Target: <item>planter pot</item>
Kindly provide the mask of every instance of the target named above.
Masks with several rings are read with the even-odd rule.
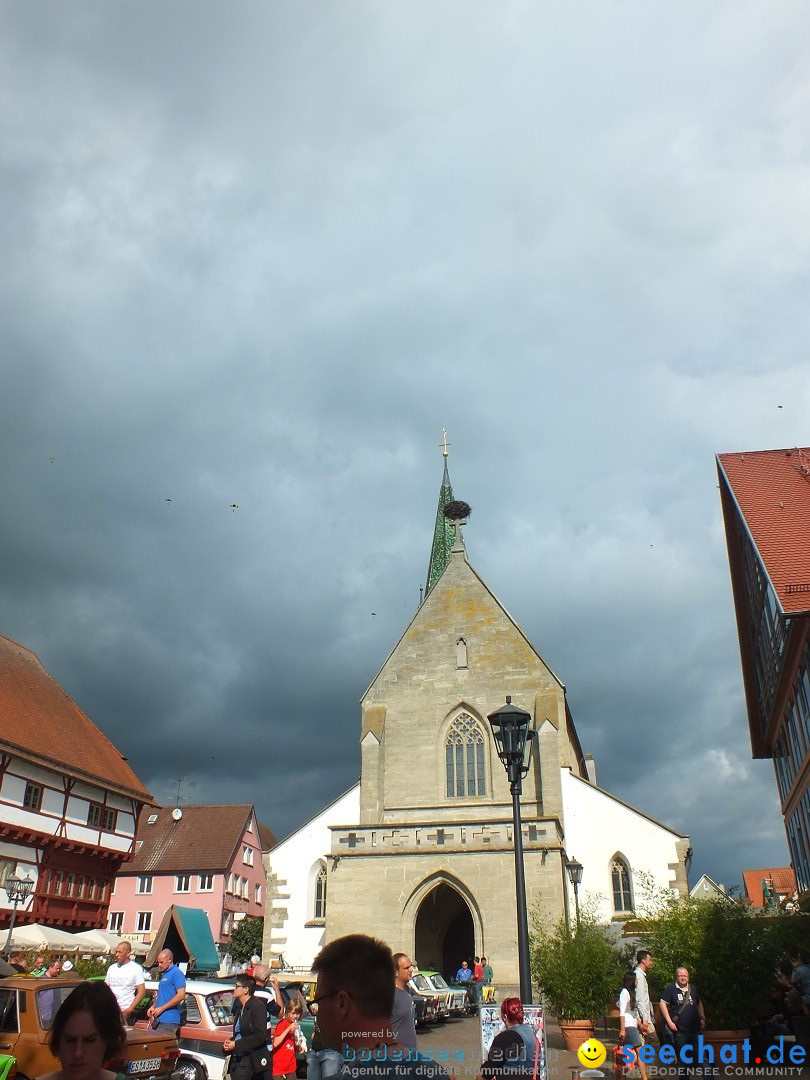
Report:
[[[743,1045],[746,1039],[750,1040],[750,1030],[706,1030],[703,1034],[704,1042],[714,1048],[714,1065],[720,1070],[720,1074],[727,1073],[734,1073],[741,1064],[745,1067],[743,1055]],[[724,1063],[720,1057],[720,1049],[724,1046],[736,1046],[736,1063]],[[754,1066],[749,1064],[749,1068]]]
[[[596,1024],[594,1020],[560,1020],[558,1022],[566,1049],[574,1052],[587,1041],[594,1036]]]

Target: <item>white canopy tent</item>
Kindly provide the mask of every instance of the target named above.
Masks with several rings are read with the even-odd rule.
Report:
[[[76,940],[83,943],[83,947],[87,946],[88,952],[96,949],[101,952],[112,955],[119,944],[126,939],[107,930],[91,929],[72,935]],[[148,950],[148,946],[140,942],[130,941],[133,954],[145,955]]]
[[[40,924],[16,926],[12,932],[11,947],[20,950],[36,949],[44,952],[101,954],[107,951],[106,946],[80,940],[80,935],[68,933],[58,929]]]

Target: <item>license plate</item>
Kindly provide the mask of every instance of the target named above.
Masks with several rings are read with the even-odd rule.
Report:
[[[154,1073],[159,1071],[161,1063],[161,1058],[154,1058],[132,1061],[128,1061],[126,1070],[128,1075],[147,1073]]]

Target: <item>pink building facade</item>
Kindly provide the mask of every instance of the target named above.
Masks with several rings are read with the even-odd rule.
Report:
[[[233,925],[246,916],[264,917],[266,879],[262,856],[276,842],[270,831],[258,822],[253,806],[243,804],[235,806],[195,806],[153,809],[143,813],[137,832],[134,857],[117,876],[109,903],[108,929],[133,942],[137,951],[147,951],[167,909],[173,904],[204,910],[222,959],[228,956]]]

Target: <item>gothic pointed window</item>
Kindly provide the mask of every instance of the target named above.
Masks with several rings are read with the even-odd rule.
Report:
[[[616,856],[613,861],[611,871],[614,913],[621,913],[631,912],[633,908],[630,869],[623,858]]]
[[[485,772],[484,740],[481,728],[472,717],[462,712],[452,723],[447,734],[445,746],[446,776],[446,792],[448,797],[474,797],[486,795]]]
[[[326,915],[327,879],[327,874],[326,867],[322,865],[319,870],[315,881],[314,904],[314,918],[319,919],[325,919]]]

